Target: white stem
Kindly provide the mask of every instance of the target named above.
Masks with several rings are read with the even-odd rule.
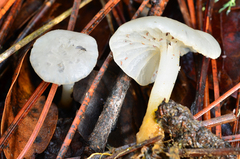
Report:
[[[159,135],[164,135],[164,133],[161,127],[156,123],[155,118],[155,112],[158,108],[159,104],[165,99],[167,103],[169,99],[179,72],[180,67],[179,66],[180,51],[179,46],[177,43],[171,43],[171,45],[169,45],[166,41],[166,43],[165,47],[162,47],[160,51],[161,55],[160,54],[160,59],[157,76],[155,82],[151,91],[150,98],[148,104],[147,111],[145,115],[141,126],[139,131],[137,135],[137,141],[138,143],[153,137],[155,137]]]
[[[73,84],[64,84],[66,85],[62,85],[62,94],[60,102],[60,106],[65,108],[69,107],[72,101],[71,92],[72,94],[73,88]]]
[[[180,53],[178,45],[179,44],[173,43],[165,48],[161,50],[160,60],[158,70],[157,76],[154,83],[153,87],[151,91],[150,98],[148,104],[147,113],[152,113],[156,111],[159,105],[165,98],[166,102],[168,102],[170,97],[177,78],[180,67],[179,66]]]

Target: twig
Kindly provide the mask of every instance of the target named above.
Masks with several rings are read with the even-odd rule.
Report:
[[[208,111],[210,110],[218,104],[229,96],[240,88],[240,83],[239,83],[233,87],[221,96],[216,100],[213,102],[207,107],[202,110],[196,114],[194,115],[194,119],[198,119],[200,117]]]
[[[37,30],[26,37],[24,39],[13,45],[8,49],[0,55],[0,63],[2,62],[17,51],[33,40],[41,35],[55,25],[59,23],[70,15],[72,9],[69,9],[48,23]],[[90,0],[85,0],[87,1],[83,1],[80,5],[80,9],[81,8],[90,2],[92,1]]]
[[[112,90],[111,94],[109,96],[106,103],[103,108],[103,110],[94,129],[89,138],[89,147],[96,152],[103,152],[104,149],[106,145],[108,137],[112,129],[112,128],[116,123],[118,117],[126,94],[130,85],[130,77],[123,73],[121,73],[121,74],[118,78],[116,83]]]

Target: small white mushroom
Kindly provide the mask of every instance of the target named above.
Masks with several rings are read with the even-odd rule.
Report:
[[[93,69],[97,62],[98,52],[96,40],[92,37],[88,35],[76,32],[64,30],[55,30],[49,32],[37,39],[32,48],[30,56],[30,60],[31,64],[38,76],[44,80],[44,81],[54,83],[59,85],[63,85],[62,93],[62,97],[60,103],[61,105],[66,106],[70,104],[72,100],[71,96],[73,85],[75,82],[80,80],[86,77]]]
[[[180,68],[179,65],[179,60],[180,56],[185,54],[190,51],[193,52],[198,52],[206,56],[214,59],[220,56],[221,50],[218,43],[210,34],[190,28],[186,25],[174,20],[164,17],[149,16],[130,21],[124,24],[120,27],[118,29],[111,38],[109,43],[115,61],[123,71],[141,85],[147,85],[155,81],[150,96],[146,113],[142,124],[140,130],[137,135],[137,142],[140,142],[158,135],[162,133],[159,126],[155,121],[155,112],[160,104],[164,99],[168,102]]]

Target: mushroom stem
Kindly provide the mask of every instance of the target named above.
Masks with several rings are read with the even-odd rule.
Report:
[[[177,78],[180,67],[179,68],[180,48],[177,42],[168,43],[166,39],[164,46],[160,48],[160,58],[157,76],[151,92],[146,113],[139,131],[137,134],[137,141],[138,143],[148,139],[151,138],[164,134],[162,129],[159,124],[155,121],[155,111],[157,111],[158,107],[164,99],[167,103],[169,99],[176,80]]]
[[[60,103],[60,107],[64,108],[68,108],[72,101],[72,99],[71,94],[73,90],[73,84],[66,84],[62,85],[62,93]]]

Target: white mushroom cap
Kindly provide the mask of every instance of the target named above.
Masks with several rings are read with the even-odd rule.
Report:
[[[71,84],[81,79],[86,77],[92,70],[96,64],[97,60],[98,54],[97,44],[94,38],[88,35],[71,31],[63,30],[55,30],[49,32],[37,39],[32,48],[30,57],[30,61],[35,71],[44,81],[53,83],[61,85],[66,84]]]
[[[154,16],[149,16],[147,17],[139,18],[128,22],[119,27],[118,29],[111,38],[109,43],[112,51],[115,62],[120,66],[122,70],[136,81],[141,85],[146,85],[155,81],[156,75],[158,70],[159,62],[159,58],[161,51],[162,47],[165,47],[161,43],[161,39],[167,39],[169,43],[177,41],[179,47],[179,51],[180,55],[183,55],[190,51],[194,52],[198,52],[207,57],[213,58],[214,59],[220,56],[221,50],[219,45],[217,41],[209,34],[201,31],[195,30],[175,20],[164,17]]]

